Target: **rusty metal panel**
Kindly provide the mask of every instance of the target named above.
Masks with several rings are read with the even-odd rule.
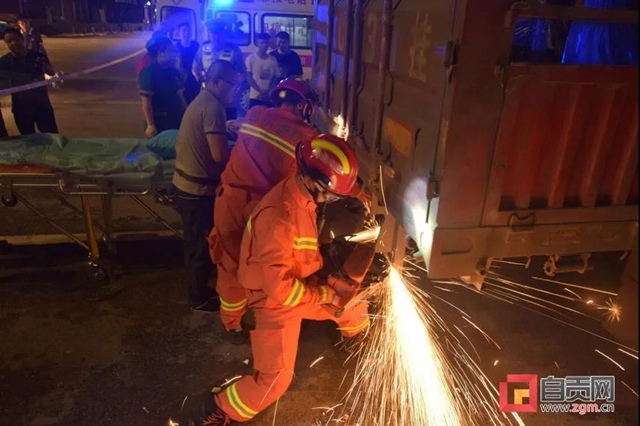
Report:
[[[393,12],[389,69],[386,73],[386,86],[383,94],[384,110],[381,119],[381,137],[379,154],[385,166],[393,169],[393,176],[385,176],[384,186],[389,210],[397,217],[408,219],[402,221],[409,231],[427,224],[428,202],[425,191],[418,197],[413,197],[418,205],[409,207],[406,202],[406,195],[417,187],[421,187],[433,172],[436,160],[444,95],[448,84],[445,52],[451,39],[455,2],[426,2],[419,0],[406,0],[398,2]],[[377,80],[382,77],[378,69],[381,53],[381,37],[383,21],[381,17],[383,2],[373,0],[364,9],[364,29],[363,58],[361,89],[357,101],[358,108],[355,138],[370,150],[374,141],[375,102],[379,99]],[[370,170],[370,175],[375,175],[379,170]]]
[[[636,216],[637,195],[632,192],[637,185],[638,114],[637,69],[629,67],[570,67],[555,65],[514,65],[508,70],[504,104],[496,143],[483,219],[484,225],[506,225],[514,214],[521,218],[533,212],[535,224],[583,222],[602,220],[633,220]]]
[[[438,153],[438,162],[435,167],[437,176],[441,177],[437,211],[434,218],[430,220],[438,226],[448,228],[457,227],[461,228],[479,226],[482,220],[482,211],[485,198],[491,162],[503,99],[503,92],[500,70],[501,64],[508,62],[511,45],[510,34],[504,30],[504,19],[513,1],[506,0],[457,2],[454,23],[454,40],[458,42],[457,60],[451,71],[451,80],[445,99]]]
[[[637,248],[638,222],[634,221],[614,221],[602,223],[589,223],[540,225],[530,230],[517,232],[506,226],[500,226],[448,229],[436,229],[433,237],[431,262],[427,265],[430,278],[446,278],[474,273],[480,260],[490,258],[504,258],[556,254],[564,255],[588,252],[602,252],[624,250],[632,250]]]

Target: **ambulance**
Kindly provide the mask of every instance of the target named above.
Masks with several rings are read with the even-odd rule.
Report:
[[[315,0],[156,0],[157,28],[165,28],[173,32],[173,38],[178,42],[178,26],[183,22],[188,22],[195,31],[193,38],[201,44],[207,39],[205,23],[211,19],[221,20],[227,23],[227,39],[241,48],[245,58],[256,50],[256,36],[263,31],[271,35],[272,48],[275,49],[275,35],[281,31],[286,31],[291,36],[291,48],[300,56],[304,73],[303,78],[307,79],[311,77],[313,35],[312,24]],[[239,93],[239,102],[241,109],[246,110],[249,97],[247,85]]]

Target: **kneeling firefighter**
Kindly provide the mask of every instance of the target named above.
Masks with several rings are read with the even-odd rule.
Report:
[[[314,139],[300,143],[296,148],[297,174],[284,180],[273,188],[258,204],[247,224],[242,241],[238,276],[240,284],[245,288],[249,306],[255,313],[256,327],[251,336],[255,372],[222,389],[218,388],[195,397],[188,398],[180,413],[172,418],[173,424],[195,426],[217,426],[248,421],[274,402],[286,392],[293,378],[302,320],[334,320],[345,339],[354,337],[368,329],[367,302],[358,297],[358,292],[331,279],[322,280],[313,274],[322,268],[322,258],[319,251],[316,209],[319,203],[329,203],[349,195],[356,183],[359,167],[355,152],[345,141],[330,135],[320,135]]]

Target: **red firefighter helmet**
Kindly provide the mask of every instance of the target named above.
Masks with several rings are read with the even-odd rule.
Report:
[[[296,151],[298,167],[301,173],[311,178],[325,191],[341,196],[345,196],[349,194],[358,178],[359,164],[354,150],[344,140],[329,134],[321,134],[315,138],[298,144]]]
[[[284,102],[297,105],[304,120],[310,120],[316,103],[317,103],[317,97],[309,84],[294,77],[289,77],[279,82],[277,86],[272,90],[271,95],[272,100],[275,105],[279,106]]]

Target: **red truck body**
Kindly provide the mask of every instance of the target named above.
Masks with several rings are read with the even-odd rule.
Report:
[[[523,17],[568,21],[579,20],[637,23],[636,11],[628,11],[549,6],[538,3],[501,0],[466,1],[382,0],[319,0],[316,10],[313,83],[328,114],[346,123],[350,140],[358,149],[365,180],[371,183],[393,219],[418,243],[431,277],[481,276],[492,258],[544,255],[563,255],[634,249],[637,244],[638,210],[638,71],[637,66],[598,65],[564,65],[557,63],[520,63],[512,61],[514,22]]]

